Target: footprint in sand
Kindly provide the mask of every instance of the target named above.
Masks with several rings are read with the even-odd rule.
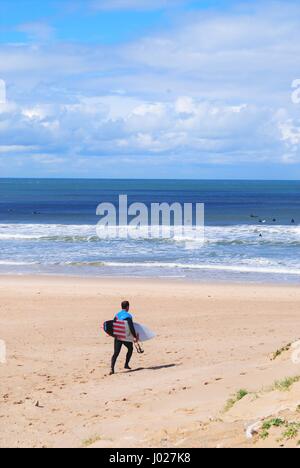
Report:
[[[181,408],[175,411],[178,412],[182,412],[188,414],[193,414],[197,411],[196,410],[195,408]]]

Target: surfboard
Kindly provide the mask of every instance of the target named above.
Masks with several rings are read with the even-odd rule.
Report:
[[[104,323],[104,330],[108,335],[118,339],[120,341],[129,342],[133,342],[134,338],[130,331],[129,325],[127,321],[109,321]],[[134,322],[135,331],[139,336],[139,341],[143,342],[148,341],[152,339],[157,335],[145,326]]]

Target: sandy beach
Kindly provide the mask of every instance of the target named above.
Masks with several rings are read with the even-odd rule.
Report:
[[[7,343],[7,364],[0,364],[0,447],[239,447],[296,446],[300,437],[288,431],[293,423],[299,423],[300,386],[296,379],[275,387],[273,382],[300,375],[300,365],[291,361],[291,348],[280,349],[300,338],[299,321],[300,289],[292,286],[230,285],[205,285],[194,282],[114,279],[88,279],[57,277],[0,277],[1,311],[0,339]],[[115,315],[122,299],[129,299],[136,321],[147,325],[157,333],[157,338],[144,344],[144,355],[133,354],[132,372],[123,371],[124,350],[118,364],[116,376],[107,376],[114,342],[101,331],[102,323]],[[251,424],[271,418],[281,419],[281,426],[270,427],[268,431],[258,429],[251,440],[246,438],[245,429]],[[269,357],[278,350],[278,356],[274,361]],[[233,397],[243,388],[242,398]]]

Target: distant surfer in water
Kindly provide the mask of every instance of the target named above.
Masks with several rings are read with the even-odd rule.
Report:
[[[111,365],[111,370],[110,375],[113,375],[115,372],[115,365],[121,351],[122,345],[123,345],[128,349],[127,353],[125,365],[125,369],[131,370],[129,365],[133,352],[133,342],[127,342],[121,341],[115,338],[114,347],[114,354],[112,358]],[[136,343],[138,341],[138,336],[135,330],[133,322],[133,318],[129,311],[130,305],[128,301],[123,301],[121,305],[122,309],[115,317],[114,321],[127,321],[130,329],[130,331],[134,338]]]

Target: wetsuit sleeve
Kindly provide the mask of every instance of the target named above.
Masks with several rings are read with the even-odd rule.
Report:
[[[130,331],[131,333],[134,337],[135,338],[137,338],[137,335],[134,327],[133,320],[130,318],[126,319],[127,323],[128,321]]]

